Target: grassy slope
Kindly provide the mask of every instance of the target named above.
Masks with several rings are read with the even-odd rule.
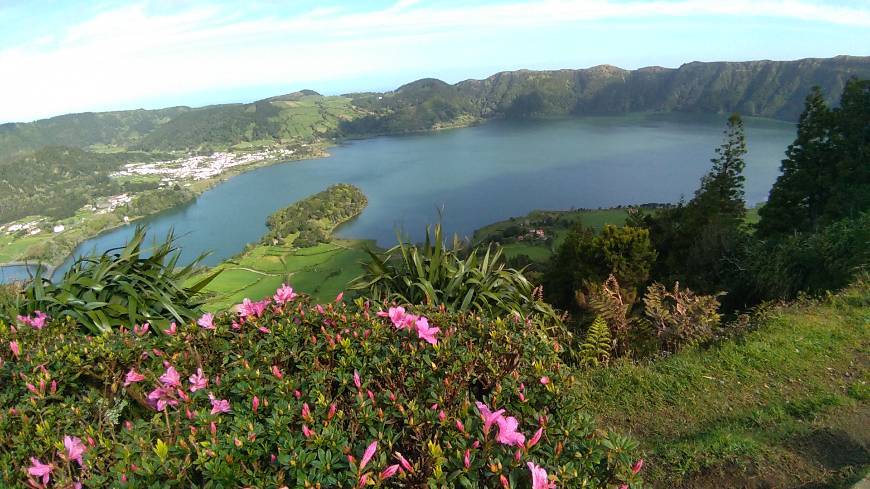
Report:
[[[355,241],[336,240],[330,243],[299,249],[280,246],[257,246],[236,259],[229,260],[220,265],[224,270],[205,290],[214,294],[207,307],[210,311],[226,309],[246,298],[258,300],[272,295],[282,283],[288,283],[298,290],[313,296],[318,301],[329,301],[346,288],[348,282],[362,273],[360,262],[364,257],[363,242]]]
[[[586,372],[588,406],[607,426],[635,435],[648,453],[646,476],[658,487],[845,487],[865,472],[870,461],[870,389],[867,384],[870,374],[870,286],[866,283],[816,304],[794,305],[773,310],[751,332],[706,349],[696,349],[645,364],[620,363],[610,368]]]

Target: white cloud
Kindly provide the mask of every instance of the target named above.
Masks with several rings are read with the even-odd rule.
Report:
[[[596,20],[702,16],[772,17],[870,28],[870,10],[824,5],[805,0],[695,0],[618,2],[610,0],[517,0],[512,3],[466,7],[439,7],[437,2],[400,0],[389,7],[377,11],[354,13],[338,9],[318,9],[288,18],[277,16],[246,20],[234,12],[214,7],[196,7],[171,15],[152,14],[144,3],[111,10],[50,37],[44,37],[0,51],[0,64],[6,73],[0,82],[0,117],[5,120],[19,120],[98,107],[118,107],[161,96],[244,87],[283,84],[297,86],[318,81],[354,78],[395,68],[397,62],[423,67],[424,60],[414,57],[415,50],[455,33],[492,29],[544,27]]]

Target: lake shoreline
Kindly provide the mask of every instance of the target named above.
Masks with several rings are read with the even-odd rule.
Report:
[[[542,122],[488,119],[459,131],[440,130],[320,141],[319,153],[302,158],[249,165],[210,181],[196,189],[197,197],[191,202],[137,218],[137,224],[147,217],[154,233],[163,234],[170,225],[183,237],[181,247],[186,251],[213,250],[212,265],[242,251],[245,243],[256,241],[262,231],[257,231],[266,212],[339,182],[361,185],[365,193],[375,192],[374,206],[335,230],[337,238],[374,240],[382,248],[395,241],[396,228],[415,238],[424,223],[438,219],[421,215],[421,204],[427,214],[446,203],[445,224],[460,222],[457,233],[470,236],[474,229],[537,208],[564,209],[584,207],[612,207],[626,203],[625,188],[613,187],[618,182],[645,180],[642,201],[672,202],[696,185],[714,149],[721,140],[721,127],[716,114],[634,113],[621,116],[566,117]],[[754,118],[757,132],[749,131],[750,154],[757,157],[747,168],[762,163],[762,176],[750,178],[747,201],[765,198],[778,169],[782,152],[793,137],[794,124],[774,119]],[[114,246],[128,233],[117,226],[91,236],[102,239],[85,245],[100,250]],[[480,185],[490,187],[485,208],[468,208],[467,193]],[[752,178],[760,178],[762,188],[752,192]],[[188,234],[204,229],[203,237],[189,239]],[[564,189],[566,179],[575,182],[576,189]],[[217,222],[213,215],[218,207],[225,213]],[[512,192],[514,202],[497,202]],[[71,254],[77,256],[86,251],[81,245]],[[507,138],[521,138],[505,147]],[[225,189],[214,194],[206,192],[215,188]],[[171,215],[154,220],[154,216],[163,213]],[[393,189],[384,194],[387,181]],[[662,184],[649,186],[651,180]],[[278,165],[292,162],[301,165]],[[380,224],[373,223],[376,214]]]

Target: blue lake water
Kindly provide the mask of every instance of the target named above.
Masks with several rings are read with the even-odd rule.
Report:
[[[174,228],[186,261],[205,251],[213,252],[204,263],[215,264],[242,251],[246,243],[257,241],[266,230],[265,218],[277,209],[340,182],[358,185],[369,198],[369,205],[359,217],[339,230],[340,237],[373,239],[383,246],[393,245],[397,229],[413,239],[420,239],[426,224],[437,221],[440,210],[446,232],[467,236],[483,225],[538,209],[592,208],[653,202],[675,202],[683,196],[690,199],[721,141],[726,116],[677,114],[659,115],[632,115],[613,117],[589,117],[548,121],[496,121],[473,127],[422,134],[351,141],[330,149],[329,158],[285,163],[257,169],[232,178],[207,191],[190,204],[142,220],[157,238]],[[784,150],[795,139],[795,124],[763,119],[747,119],[746,126],[748,150],[746,170],[746,200],[750,204],[764,201],[778,173]],[[120,246],[133,234],[132,224],[106,233],[80,245],[73,255]],[[69,261],[58,269],[61,274],[69,265]]]

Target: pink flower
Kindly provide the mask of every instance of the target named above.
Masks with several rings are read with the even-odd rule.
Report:
[[[252,316],[256,318],[260,317],[263,313],[270,302],[267,300],[257,302],[253,302],[246,297],[241,304],[236,306],[237,309],[240,316],[244,318]]]
[[[510,489],[510,484],[507,478],[502,474],[499,477],[500,482],[503,488],[504,489]]]
[[[10,341],[9,345],[11,351],[16,358],[18,358],[20,354],[20,349],[17,341]]]
[[[314,434],[312,430],[309,429],[307,425],[303,425],[302,428],[303,435],[307,438],[309,438]]]
[[[158,378],[164,385],[174,387],[180,387],[181,385],[180,374],[171,366],[167,366],[165,373]]]
[[[339,292],[339,293],[336,297],[334,302],[337,303],[341,302],[343,298],[344,294],[343,290],[342,292]]]
[[[365,486],[365,485],[368,480],[368,475],[366,474],[362,474],[359,480],[358,487],[362,487]]]
[[[548,481],[547,473],[545,469],[529,461],[527,464],[531,473],[532,481],[532,489],[555,489],[555,484]]]
[[[543,376],[540,378],[540,382],[542,385],[546,385],[550,383],[550,381],[549,377],[545,376]]]
[[[537,430],[533,436],[529,441],[527,445],[528,450],[529,449],[536,445],[539,441],[542,436],[543,432],[543,427],[542,427]]]
[[[442,410],[441,410],[438,415],[439,421],[443,423],[445,421],[446,417],[446,413]]]
[[[638,460],[632,465],[631,469],[633,474],[638,474],[641,470],[642,469],[644,464],[644,460],[642,458]]]
[[[406,310],[402,307],[390,307],[388,311],[387,315],[391,320],[394,326],[399,329],[403,329],[407,326],[406,319]]]
[[[258,411],[258,409],[260,404],[260,400],[258,396],[254,396],[252,400],[252,411],[253,411],[255,415]]]
[[[174,391],[170,388],[158,387],[148,394],[147,399],[158,412],[163,411],[169,406],[176,406],[179,402],[173,397]]]
[[[324,314],[325,311],[321,304],[316,304],[316,309],[319,314]]]
[[[475,402],[480,412],[484,422],[483,430],[484,434],[488,434],[490,428],[492,424],[502,417],[502,414],[505,412],[504,409],[500,409],[494,412],[490,411],[489,407],[485,404],[481,402]]]
[[[134,333],[138,336],[142,336],[149,332],[150,325],[147,323],[145,323],[140,326],[138,325],[134,325]]]
[[[42,477],[42,484],[47,485],[50,479],[50,474],[53,470],[53,466],[49,464],[48,465],[44,464],[38,459],[34,457],[31,457],[31,461],[32,465],[28,469],[28,474],[38,478]]]
[[[211,313],[205,313],[198,319],[197,324],[205,329],[211,330],[215,330],[214,319],[214,315]]]
[[[175,335],[177,331],[177,326],[175,322],[172,322],[169,327],[168,329],[163,330],[164,333],[171,336]]]
[[[413,472],[413,468],[409,462],[402,454],[398,452],[394,452],[394,455],[398,461],[399,461],[403,468],[409,472]]]
[[[335,403],[331,403],[327,414],[327,421],[331,420],[334,416],[336,412],[337,408],[337,406]]]
[[[280,305],[282,305],[295,299],[299,295],[294,292],[293,287],[290,287],[286,284],[282,284],[282,286],[276,290],[276,292],[273,297],[274,302]]]
[[[30,321],[30,325],[37,330],[41,330],[45,325],[48,316],[44,313],[40,311],[35,311],[35,315]]]
[[[302,417],[308,419],[311,415],[310,408],[308,404],[304,402],[302,408],[301,413]]]
[[[522,446],[525,440],[525,436],[520,432],[516,431],[519,423],[515,417],[501,417],[496,420],[499,428],[499,432],[496,438],[500,443],[511,446]]]
[[[145,380],[145,376],[141,375],[131,368],[131,370],[127,373],[125,378],[124,387],[126,387],[132,384],[140,381]]]
[[[196,374],[191,375],[188,379],[191,385],[190,390],[191,392],[195,392],[198,390],[207,388],[208,382],[208,378],[204,374],[202,368],[197,368]]]
[[[360,376],[357,370],[355,368],[353,378],[354,383],[358,390],[362,389],[361,388],[361,381]]]
[[[470,449],[466,449],[465,453],[464,454],[464,466],[466,469],[470,468],[471,463],[470,456]]]
[[[381,480],[385,480],[395,475],[400,469],[400,464],[395,464],[389,466],[383,470],[380,474]]]
[[[455,422],[455,425],[457,429],[461,432],[464,432],[464,425],[461,420],[457,419]]]
[[[71,461],[76,461],[80,467],[83,466],[82,456],[86,450],[86,448],[79,437],[75,437],[65,436],[63,441],[66,451],[64,455],[66,460]]]
[[[437,340],[435,336],[440,330],[440,328],[432,328],[429,326],[428,319],[424,317],[420,317],[415,323],[419,338],[424,340],[433,345],[437,344]]]
[[[272,371],[273,376],[280,380],[281,379],[283,379],[283,373],[282,373],[277,365],[273,365],[271,368],[271,373]]]
[[[361,459],[360,464],[360,470],[364,469],[365,467],[374,455],[377,449],[378,442],[375,440],[367,447]]]
[[[229,413],[231,410],[229,401],[225,399],[217,399],[210,395],[211,405],[212,403],[211,415]]]

